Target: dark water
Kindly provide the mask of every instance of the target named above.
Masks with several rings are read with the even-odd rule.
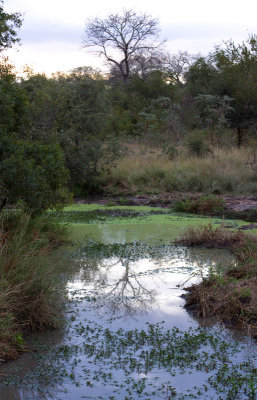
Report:
[[[185,287],[197,281],[211,269],[234,262],[230,252],[224,250],[190,249],[170,244],[155,243],[135,243],[110,246],[103,246],[93,243],[84,246],[73,254],[68,265],[68,278],[66,286],[68,294],[67,322],[64,330],[33,336],[30,341],[36,351],[26,353],[17,361],[2,365],[0,370],[3,377],[0,392],[0,400],[58,399],[62,400],[81,399],[152,399],[255,399],[256,377],[256,347],[249,337],[239,336],[222,328],[217,324],[208,328],[199,328],[202,323],[193,318],[184,308],[183,292]]]

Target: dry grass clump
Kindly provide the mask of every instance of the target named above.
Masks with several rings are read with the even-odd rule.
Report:
[[[24,349],[23,334],[34,331],[57,327],[60,321],[59,314],[60,297],[55,278],[55,271],[48,258],[51,250],[56,245],[57,235],[57,228],[54,233],[49,231],[49,221],[44,224],[42,218],[40,223],[32,220],[26,215],[19,215],[21,216],[4,217],[1,222],[0,237],[0,358],[8,359],[15,358],[20,351]],[[60,232],[60,236],[64,235],[61,227]]]
[[[215,228],[212,224],[210,224],[197,227],[189,227],[180,235],[179,242],[184,244],[188,246],[197,246],[201,245],[210,248],[230,248],[236,245],[238,246],[245,242],[246,235],[241,231],[232,231],[225,229],[221,224]]]
[[[186,307],[193,307],[197,315],[203,317],[210,317],[215,316],[227,323],[246,325],[253,327],[253,334],[257,336],[257,237],[240,232],[227,230],[222,227],[214,228],[210,225],[194,229],[190,228],[182,235],[181,242],[189,246],[196,245],[203,245],[207,247],[228,247],[233,251],[236,257],[236,263],[232,265],[221,268],[211,270],[208,276],[203,278],[202,282],[187,288],[188,293],[186,296]]]
[[[187,289],[189,292],[186,297],[186,308],[197,304],[197,309],[196,314],[201,317],[210,317],[215,316],[227,323],[242,325],[247,324],[257,328],[257,313],[256,309],[257,299],[256,291],[257,285],[257,281],[256,277],[244,278],[238,279],[238,277],[226,276],[223,278],[217,276],[210,279],[204,279],[201,284],[192,286]]]

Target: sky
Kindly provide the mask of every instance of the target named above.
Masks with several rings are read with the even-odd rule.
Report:
[[[116,13],[126,9],[132,9],[138,12],[145,12],[159,19],[161,31],[161,39],[166,39],[166,46],[171,54],[175,54],[180,50],[192,53],[200,53],[205,55],[224,40],[232,39],[236,44],[246,40],[249,34],[257,33],[257,0],[201,0],[157,0],[153,1],[147,0],[64,0],[4,0],[4,9],[8,12],[22,12],[24,20],[23,25],[19,33],[22,45],[7,51],[7,55],[20,72],[26,64],[36,72],[50,74],[59,71],[65,72],[80,66],[90,66],[97,68],[104,69],[103,60],[82,47],[82,38],[86,20],[96,16],[103,18],[112,13]]]

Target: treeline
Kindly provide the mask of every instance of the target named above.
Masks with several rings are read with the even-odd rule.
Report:
[[[253,34],[239,46],[231,41],[215,48],[207,57],[193,56],[184,51],[174,56],[161,52],[151,56],[141,53],[130,59],[129,72],[124,80],[123,70],[112,65],[107,76],[89,67],[79,67],[68,73],[56,73],[50,77],[30,71],[18,78],[7,60],[2,59],[0,69],[0,128],[1,132],[0,149],[0,207],[19,202],[36,213],[51,207],[62,206],[69,198],[69,192],[80,195],[99,190],[97,179],[102,170],[114,164],[124,151],[124,142],[136,138],[153,143],[158,141],[168,148],[170,158],[176,154],[177,147],[185,142],[194,156],[201,156],[205,149],[206,139],[211,146],[242,146],[249,137],[257,138],[257,37]]]

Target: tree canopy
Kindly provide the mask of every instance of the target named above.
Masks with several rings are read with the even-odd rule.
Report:
[[[4,51],[2,50],[12,47],[12,45],[20,41],[20,40],[17,35],[17,29],[21,28],[22,22],[22,18],[20,13],[8,13],[4,10],[3,6],[4,2],[3,0],[0,0],[0,51]]]
[[[19,204],[33,214],[38,214],[47,209],[62,207],[69,199],[69,195],[65,188],[68,178],[68,172],[65,168],[63,155],[59,146],[55,144],[47,145],[39,143],[30,143],[27,141],[21,140],[14,134],[7,133],[2,130],[0,132],[1,137],[0,144],[0,211],[7,204]]]
[[[232,105],[233,109],[230,114],[231,126],[236,128],[237,132],[237,142],[239,147],[242,143],[243,138],[245,131],[257,120],[257,35],[251,35],[246,42],[237,45],[232,41],[226,42],[224,47],[217,47],[210,58],[218,72],[217,89],[222,95],[227,95],[233,99]]]

